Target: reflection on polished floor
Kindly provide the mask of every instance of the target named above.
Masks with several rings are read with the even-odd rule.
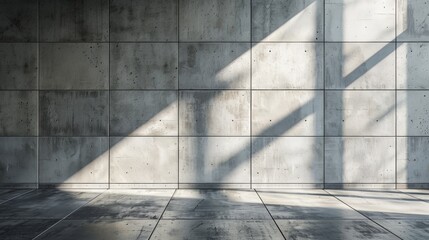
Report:
[[[2,189],[0,193],[0,239],[330,239],[429,239],[429,190],[276,190],[268,189],[246,190],[193,190],[189,189],[139,190],[58,190],[51,189],[31,190],[15,190]]]

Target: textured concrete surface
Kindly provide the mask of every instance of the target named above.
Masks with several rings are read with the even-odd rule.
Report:
[[[339,201],[323,190],[285,190],[261,189],[258,192],[262,200],[267,207],[274,219],[281,219],[300,220],[309,219],[328,220],[349,219],[362,220],[366,218],[354,211]]]
[[[248,138],[238,137],[180,137],[179,142],[179,182],[184,184],[189,183],[218,183],[241,184],[249,183],[250,161],[250,143]]]
[[[184,43],[179,45],[179,65],[180,89],[250,89],[250,43]]]
[[[161,220],[153,234],[151,239],[190,239],[194,240],[201,239],[239,239],[243,240],[248,239],[284,239],[272,220],[229,220],[231,221],[218,220]]]
[[[397,25],[398,41],[429,41],[429,21],[427,16],[428,12],[427,10],[429,3],[427,0],[398,0],[397,5],[398,8]]]
[[[32,42],[37,41],[37,20],[38,2],[31,0],[5,0],[0,2],[0,42]]]
[[[323,0],[276,0],[272,1],[260,0],[252,0],[252,41],[323,41]]]
[[[337,191],[311,190],[192,190],[188,189],[118,190],[94,191],[78,189],[73,191],[45,190],[35,190],[0,204],[0,238],[6,239],[84,239],[305,239],[427,239],[429,235],[429,214],[426,210],[429,203],[412,197],[407,193],[396,191]],[[413,192],[422,196],[425,191]],[[5,214],[5,209],[14,214]],[[400,216],[397,220],[391,216]]]
[[[8,138],[0,137],[0,185],[3,184],[15,183],[20,184],[37,184],[37,172],[33,170],[37,168],[37,138],[31,137],[21,137]]]
[[[323,183],[323,138],[319,137],[258,137],[252,139],[252,183],[265,183],[269,184],[274,183]]]
[[[382,228],[375,223],[368,220],[344,220],[346,221],[331,220],[327,221],[313,220],[301,221],[303,220],[278,220],[278,224],[286,239],[304,240],[305,239],[316,240],[314,239],[323,240],[333,240],[356,239],[370,239],[387,240],[400,239],[388,231]]]
[[[111,220],[140,220],[144,219],[148,220],[159,219],[161,216],[165,207],[175,191],[171,189],[167,190],[127,190],[110,190],[103,193],[95,199],[70,215],[67,219],[74,220],[96,220],[100,221]]]
[[[395,137],[329,137],[325,139],[325,165],[326,183],[332,183],[391,183],[395,182]]]
[[[107,136],[108,130],[108,93],[104,91],[45,91],[40,93],[40,135],[45,136]]]
[[[110,3],[110,41],[177,41],[178,38],[177,33],[177,16],[178,0],[165,0],[149,1],[119,0],[112,0]]]
[[[108,240],[125,239],[144,240],[148,239],[157,220],[129,220],[131,221],[123,220],[97,221],[85,220],[63,220],[46,233],[41,235],[38,239],[53,239],[51,240],[59,239],[70,240],[79,239],[103,239]]]
[[[257,91],[252,93],[252,132],[254,136],[319,136],[323,135],[323,91]],[[294,106],[292,107],[283,107],[285,106]]]
[[[178,48],[177,43],[117,43],[110,46],[110,75],[110,89],[170,89],[174,90],[177,89],[178,67]]]
[[[37,131],[38,117],[37,113],[38,103],[37,98],[38,96],[36,91],[0,91],[0,136],[37,136]]]
[[[428,170],[429,172],[429,150],[427,146],[429,145],[429,137],[399,137],[397,140],[398,148],[397,146],[398,151],[397,162],[398,174],[397,178],[398,182],[403,183],[428,183],[429,181]]]
[[[93,183],[108,183],[109,161],[107,152],[109,148],[109,139],[105,137],[101,138],[65,137],[44,137],[39,139],[39,184],[82,183],[88,184]]]
[[[253,46],[252,51],[252,87],[255,89],[319,89],[323,88],[323,45],[316,43],[260,43]]]
[[[375,188],[383,187],[414,188],[429,187],[425,137],[429,135],[428,71],[429,55],[428,0],[161,0],[157,1],[109,0],[74,1],[70,0],[1,0],[0,6],[0,128],[2,165],[0,185],[4,187],[42,187],[183,188]],[[90,145],[102,139],[103,145]]]
[[[92,43],[45,43],[40,45],[40,89],[47,89],[63,90],[68,89],[108,89],[109,65],[109,55],[108,44]]]
[[[223,136],[227,135],[238,136],[248,136],[250,133],[250,91],[181,91],[179,96],[180,100],[179,109],[179,134],[183,136],[189,135],[208,136]]]
[[[327,91],[325,95],[325,112],[326,118],[325,120],[326,134],[328,136],[395,136],[395,91],[346,91],[342,92],[338,91]]]
[[[379,1],[365,0],[345,0],[341,1],[335,0],[326,0],[325,5],[325,21],[326,41],[392,41],[395,37],[395,0],[383,0]]]
[[[170,183],[177,183],[178,170],[177,161],[178,157],[177,144],[177,137],[136,137],[118,138],[111,138],[110,161],[110,182],[114,184],[130,184],[157,183],[161,184]]]
[[[180,40],[185,41],[250,41],[250,10],[251,4],[249,0],[219,0],[215,1],[207,0],[181,0],[179,7],[179,23],[180,21],[179,32]]]
[[[173,135],[177,135],[178,127],[177,91],[112,91],[110,94],[110,134],[114,136],[138,136],[153,135],[158,136]]]
[[[38,59],[37,56],[37,44],[33,43],[0,43],[0,54],[3,58],[0,58],[0,78],[1,80],[0,85],[0,89],[9,89],[7,90],[23,89],[28,90],[33,89],[37,89],[37,77],[38,73],[37,64]]]
[[[163,215],[163,219],[172,220],[213,220],[217,219],[222,220],[268,220],[272,219],[256,193],[252,190],[192,190],[180,189],[176,191],[168,205]]]
[[[405,194],[401,192],[394,191],[370,190],[363,191],[355,190],[328,190],[328,192],[334,195],[351,207],[362,213],[366,216],[374,220],[378,219],[383,220],[395,219],[396,220],[407,220],[411,219],[418,220],[427,220],[429,212],[428,203]]]
[[[397,79],[398,89],[429,89],[429,83],[428,79],[429,73],[429,69],[425,66],[429,65],[429,43],[401,43],[398,48],[397,55]]]
[[[62,0],[42,0],[39,7],[40,40],[45,42],[62,41],[68,42],[83,41],[89,42],[94,41],[108,41],[109,35],[109,0],[88,0],[84,1]]]
[[[402,104],[398,104],[397,115],[397,126],[398,136],[429,136],[429,111],[428,107],[429,101],[429,91],[398,91],[397,96],[397,102]]]
[[[395,89],[395,45],[392,43],[388,44],[382,43],[327,43],[325,47],[325,79],[326,83],[325,87],[328,89]]]

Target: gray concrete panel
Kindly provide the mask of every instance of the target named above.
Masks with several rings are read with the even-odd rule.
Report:
[[[32,42],[37,41],[37,20],[38,2],[33,0],[3,0],[0,4],[0,42]]]
[[[65,0],[44,0],[40,2],[39,12],[40,26],[40,41],[49,42],[75,42],[82,41],[86,42],[107,41],[109,40],[109,0],[87,0],[83,1]]]
[[[37,91],[0,91],[0,136],[37,136],[37,125],[38,121],[37,116]]]
[[[180,89],[250,89],[250,43],[180,43],[179,54],[180,57],[179,64]]]
[[[109,84],[109,47],[107,43],[44,43],[40,45],[40,89],[57,90],[82,89],[86,90],[93,89],[107,89]]]
[[[110,89],[177,89],[178,69],[178,48],[177,43],[118,43],[111,44],[110,74]]]
[[[108,130],[108,92],[102,91],[45,91],[40,93],[40,136],[107,136]]]
[[[177,41],[178,38],[177,33],[177,16],[178,0],[159,0],[155,1],[145,0],[141,1],[125,0],[112,0],[110,3],[110,41]]]
[[[110,134],[114,136],[135,136],[156,135],[160,136],[169,135],[177,135],[178,114],[177,91],[112,91],[110,98]]]

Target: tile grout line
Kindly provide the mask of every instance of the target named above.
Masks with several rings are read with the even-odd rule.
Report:
[[[330,195],[351,209],[355,211],[361,215],[377,225],[388,232],[395,236],[399,239],[403,240],[403,239],[394,233],[392,232],[388,229],[375,221],[367,216],[368,215],[363,214],[362,212],[357,210],[336,196],[332,194],[326,190],[324,188],[323,192],[324,191]]]
[[[395,72],[395,98],[394,102],[395,108],[395,189],[399,188],[398,187],[397,178],[398,173],[397,164],[397,157],[398,153],[397,148],[397,137],[398,139],[397,130],[397,83],[397,46],[398,48],[397,41],[397,20],[398,16],[397,5],[397,1],[395,1],[395,36],[394,40],[395,48]]]
[[[405,192],[402,190],[398,190],[399,192],[411,197],[417,200],[427,203],[429,203],[429,201],[427,200],[416,197],[415,196],[410,194],[410,193]]]
[[[180,0],[177,0],[177,91],[177,142],[177,188],[180,188],[180,65],[180,29]]]
[[[151,233],[148,238],[148,240],[150,240],[157,227],[163,216],[163,215],[165,212],[167,208],[174,196],[177,190],[176,188],[173,193],[165,207],[157,222],[154,227]]]
[[[110,128],[110,123],[111,119],[110,118],[111,98],[111,71],[110,67],[111,63],[111,56],[110,58],[111,53],[110,32],[110,0],[108,2],[108,37],[109,41],[108,48],[108,69],[109,73],[108,78],[108,130],[107,128],[108,134],[108,177],[107,181],[108,185],[108,189],[110,189],[111,179],[111,152],[110,145],[111,147]]]
[[[40,112],[40,0],[38,0],[37,3],[37,99],[36,116],[37,120],[36,139],[36,189],[39,189],[40,179],[40,173],[39,175],[40,167],[39,168],[40,160],[40,149],[39,151],[40,145]]]
[[[20,197],[36,190],[37,189],[31,189],[27,191],[16,196],[6,200],[2,202],[0,202],[0,204],[3,204],[10,201]]]
[[[104,190],[104,191],[98,194],[90,200],[86,202],[86,203],[82,205],[65,216],[61,219],[56,222],[43,231],[33,238],[32,238],[33,240],[37,239],[54,227],[62,221],[64,220],[71,215],[80,209],[85,206],[89,203],[91,202],[99,196],[107,191],[107,189]]]
[[[326,126],[325,128],[326,122],[326,116],[325,118],[326,112],[326,84],[325,69],[326,59],[325,61],[326,55],[326,29],[325,24],[326,4],[325,0],[323,0],[323,10],[322,8],[323,14],[323,21],[322,19],[323,25],[323,76],[323,158],[323,189],[325,189],[326,185],[326,158],[325,154],[326,148]]]
[[[249,172],[250,176],[250,189],[254,188],[253,187],[253,131],[252,127],[253,123],[253,110],[252,112],[253,106],[253,76],[253,46],[251,42],[250,45],[250,87],[249,85],[250,93],[250,122],[249,126],[250,130],[250,138],[249,136],[250,142],[250,168]],[[250,5],[250,39],[252,42],[253,34],[253,3],[251,0]]]
[[[285,236],[281,230],[279,226],[273,217],[271,213],[268,209],[264,202],[260,196],[256,189],[254,189],[255,192],[261,201],[265,208],[269,214],[271,218],[275,224],[277,228],[280,232],[284,239],[286,240],[286,237]]]

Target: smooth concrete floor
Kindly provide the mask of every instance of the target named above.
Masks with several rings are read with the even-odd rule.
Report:
[[[189,189],[139,190],[59,190],[55,189],[25,190],[0,189],[0,239],[227,239],[405,239],[429,239],[429,190],[277,190],[269,189],[247,190],[193,190]]]

